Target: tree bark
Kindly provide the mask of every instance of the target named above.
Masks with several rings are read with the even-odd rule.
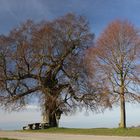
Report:
[[[50,127],[58,127],[57,120],[56,119],[56,115],[55,114],[51,114],[50,112],[49,116],[50,114],[49,119],[49,123]]]
[[[44,115],[43,117],[43,121],[44,123],[48,123],[50,127],[58,127],[57,118],[56,120],[56,115],[54,114],[52,114],[52,112],[48,110],[47,110]]]
[[[125,103],[124,90],[124,85],[122,82],[120,89],[120,108],[121,114],[121,118],[119,126],[121,128],[126,128],[126,114]]]
[[[48,123],[50,127],[58,127],[58,125],[56,117],[56,113],[54,112],[55,108],[51,108],[53,107],[53,102],[50,97],[50,99],[47,99],[47,96],[46,98],[44,106],[45,108],[43,115],[43,121],[46,123]],[[47,105],[50,104],[49,106]]]

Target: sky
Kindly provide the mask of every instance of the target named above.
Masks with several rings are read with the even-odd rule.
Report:
[[[11,29],[17,26],[28,19],[31,19],[37,22],[44,20],[52,20],[58,17],[70,12],[75,13],[79,15],[84,15],[89,21],[90,26],[93,33],[94,33],[97,38],[100,34],[111,21],[118,19],[127,20],[131,22],[136,26],[140,28],[140,0],[0,0],[0,34],[8,34]],[[84,111],[68,116],[63,115],[60,121],[60,126],[65,127],[84,127],[88,128],[103,127],[118,127],[119,119],[119,108],[115,106],[113,110],[108,110],[103,113],[97,114],[91,112],[87,113]],[[0,129],[20,129],[22,126],[32,122],[40,122],[42,118],[41,117],[41,112],[37,106],[28,106],[26,110],[18,112],[9,113],[2,110],[0,110]],[[140,125],[140,105],[136,104],[132,105],[127,103],[127,122],[128,126],[136,125]]]

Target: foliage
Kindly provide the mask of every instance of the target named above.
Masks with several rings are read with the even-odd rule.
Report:
[[[138,30],[132,25],[128,22],[118,20],[111,23],[100,36],[95,44],[95,45],[96,46],[89,50],[89,53],[87,59],[90,62],[89,67],[89,71],[91,72],[93,80],[94,83],[98,83],[99,87],[100,88],[104,91],[110,100],[109,102],[112,104],[117,102],[120,101],[121,111],[121,118],[120,127],[126,127],[126,123],[125,102],[133,102],[137,101],[140,102],[140,88],[139,90],[140,80],[139,74],[140,72],[139,65],[140,59],[139,55],[140,45],[140,38]]]
[[[90,98],[93,109],[97,109],[94,105],[95,103],[93,94],[89,94],[86,89],[87,87],[85,86],[87,81],[86,73],[83,65],[83,61],[85,50],[93,43],[93,39],[94,35],[90,31],[90,29],[87,20],[81,16],[77,16],[73,14],[69,14],[52,21],[44,21],[37,24],[29,20],[17,28],[13,29],[8,36],[1,36],[0,39],[0,88],[1,89],[0,96],[1,100],[0,104],[8,109],[17,110],[22,108],[34,101],[36,97],[42,109],[43,115],[48,119],[51,126],[57,126],[56,118],[57,112],[69,112],[75,110],[76,107],[80,106],[79,103],[86,104],[88,103],[87,98],[91,97]]]

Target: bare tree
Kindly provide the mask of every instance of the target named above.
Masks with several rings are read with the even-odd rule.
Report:
[[[110,103],[115,103],[119,101],[120,101],[120,105],[121,117],[120,124],[119,124],[121,128],[126,128],[126,117],[125,104],[128,100],[128,102],[132,101],[136,101],[140,102],[140,85],[139,87],[140,81],[140,74],[139,63],[140,59],[139,55],[140,43],[139,33],[137,29],[132,25],[129,22],[117,20],[108,25],[108,26],[105,30],[99,37],[96,42],[95,45],[88,53],[90,67],[90,71],[94,71],[93,81],[95,79],[97,83],[104,88],[107,94],[106,94],[110,99]]]
[[[91,46],[93,39],[93,35],[90,31],[88,23],[84,17],[80,16],[76,16],[73,14],[67,14],[67,15],[50,22],[44,21],[36,25],[33,21],[28,21],[19,27],[14,29],[7,37],[1,36],[0,39],[0,89],[1,105],[5,106],[6,108],[19,109],[34,101],[37,97],[42,109],[43,115],[48,119],[48,123],[52,126],[58,126],[56,118],[59,113],[60,117],[62,112],[67,112],[71,111],[79,105],[79,101],[82,102],[85,92],[80,88],[82,79],[83,69],[82,71],[83,66],[81,65],[83,61],[84,50]]]

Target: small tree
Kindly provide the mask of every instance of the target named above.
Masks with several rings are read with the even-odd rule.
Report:
[[[90,61],[93,68],[89,70],[93,70],[97,72],[94,72],[93,81],[96,77],[96,82],[105,89],[106,92],[112,103],[120,101],[121,116],[120,127],[122,128],[126,128],[126,119],[125,102],[136,101],[140,102],[140,94],[139,90],[140,84],[140,79],[139,75],[140,71],[139,66],[140,56],[139,58],[140,40],[138,30],[132,25],[128,22],[118,20],[111,23],[99,37],[95,45],[89,52]]]
[[[32,21],[28,21],[20,26],[19,28],[15,28],[7,37],[1,36],[0,39],[0,84],[1,90],[0,95],[2,99],[0,103],[7,108],[19,109],[34,101],[37,98],[42,108],[42,112],[45,117],[50,125],[50,126],[54,127],[58,126],[56,116],[61,111],[59,118],[62,112],[67,112],[71,111],[79,105],[79,101],[81,102],[85,96],[85,92],[82,92],[82,88],[79,87],[82,86],[81,81],[83,73],[83,68],[82,64],[84,52],[92,43],[93,39],[93,34],[90,32],[88,24],[85,18],[81,16],[76,16],[73,14],[67,14],[66,16],[62,17],[50,22],[42,22],[38,24],[33,23]]]

